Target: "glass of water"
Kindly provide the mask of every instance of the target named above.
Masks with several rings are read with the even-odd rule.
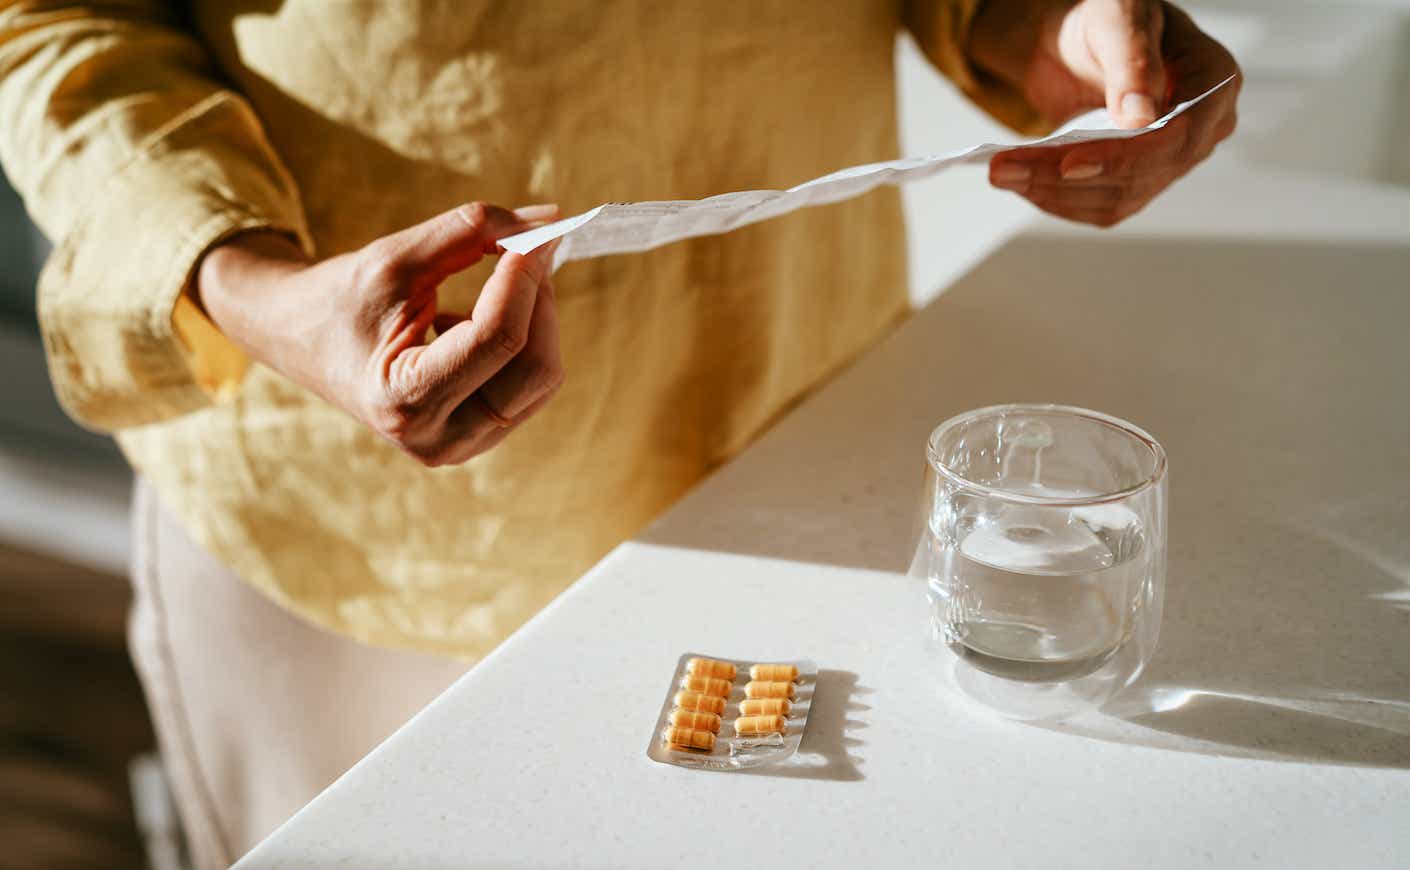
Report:
[[[946,673],[967,694],[1009,716],[1026,719],[1059,718],[1097,707],[1135,679],[1155,649],[1161,616],[1166,564],[1166,457],[1153,437],[1125,421],[1085,409],[1052,405],[1004,405],[975,410],[946,421],[931,433],[922,513],[924,523],[912,570],[927,580],[933,634],[946,651]]]

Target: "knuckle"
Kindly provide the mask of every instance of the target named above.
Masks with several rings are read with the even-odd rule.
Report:
[[[1168,164],[1171,169],[1178,169],[1190,166],[1195,162],[1195,151],[1197,144],[1193,137],[1185,137],[1171,154]]]
[[[424,400],[417,398],[400,398],[384,395],[372,405],[371,422],[374,428],[385,437],[397,444],[408,448],[416,440],[424,414]]]
[[[1215,133],[1217,140],[1222,142],[1230,137],[1235,131],[1237,127],[1237,114],[1232,112],[1222,119],[1216,128]]]
[[[397,282],[401,276],[402,266],[401,254],[396,245],[389,239],[378,239],[364,247],[356,257],[354,270],[356,283],[360,286],[382,286]]]
[[[1125,201],[1129,202],[1143,202],[1153,197],[1161,191],[1167,182],[1164,177],[1153,175],[1145,175],[1133,181]]]
[[[1144,79],[1153,66],[1150,54],[1151,42],[1143,31],[1138,31],[1129,37],[1129,45],[1132,55],[1126,60],[1126,65],[1129,72],[1139,79]]]
[[[488,221],[490,210],[489,204],[480,201],[476,201],[463,204],[456,209],[457,215],[469,226],[476,229],[484,227]]]
[[[1109,229],[1114,227],[1122,221],[1122,216],[1119,210],[1114,208],[1100,210],[1093,218],[1092,223],[1098,227],[1104,229]]]
[[[424,467],[429,468],[435,468],[446,464],[445,460],[440,452],[431,448],[403,448],[407,453],[420,464]]]
[[[512,268],[520,287],[525,289],[538,286],[544,282],[550,271],[542,253],[545,249],[541,248],[528,255],[516,257],[512,264]]]
[[[1179,128],[1178,137],[1174,151],[1174,158],[1173,162],[1177,165],[1187,165],[1193,162],[1194,157],[1200,144],[1200,137],[1196,135],[1194,129],[1187,123]]]
[[[562,385],[564,378],[563,367],[556,361],[546,361],[536,366],[532,376],[531,387],[536,394],[545,395],[553,393]]]
[[[410,444],[416,432],[415,418],[411,415],[395,409],[387,409],[380,414],[375,425],[378,431],[395,443],[402,445]]]
[[[528,338],[527,329],[522,329],[507,323],[500,323],[490,327],[486,340],[488,343],[511,357],[516,356],[526,348]]]
[[[456,461],[456,444],[443,438],[437,438],[399,444],[403,452],[410,456],[425,467],[432,468],[451,464]]]

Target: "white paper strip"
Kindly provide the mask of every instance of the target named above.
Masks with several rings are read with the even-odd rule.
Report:
[[[1102,140],[1132,138],[1157,130],[1232,81],[1233,76],[1201,95],[1178,105],[1147,127],[1127,130],[1117,128],[1104,108],[1078,116],[1048,137],[1012,144],[985,143],[945,154],[901,159],[846,168],[785,190],[756,190],[722,194],[699,200],[650,201],[631,203],[607,203],[572,217],[500,240],[505,250],[525,254],[555,239],[563,238],[555,257],[555,268],[572,260],[648,250],[686,238],[722,233],[802,208],[836,202],[859,196],[882,184],[898,184],[927,178],[953,165],[985,163],[994,154],[1015,148],[1039,146],[1052,147]]]

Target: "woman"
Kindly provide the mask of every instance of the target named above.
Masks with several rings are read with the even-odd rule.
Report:
[[[1174,6],[1143,0],[844,0],[820,4],[437,3],[327,4],[315,0],[79,3],[0,0],[0,157],[56,249],[40,281],[40,316],[57,394],[76,420],[115,434],[138,473],[133,645],[193,850],[201,867],[229,864],[569,583],[906,314],[905,264],[898,198],[892,190],[644,254],[576,263],[551,282],[546,251],[495,256],[497,240],[559,214],[604,201],[699,197],[730,190],[780,187],[897,152],[892,57],[897,29],[908,26],[934,63],[979,104],[1012,127],[1033,133],[1084,108],[1106,105],[1123,125],[1136,126],[1237,71],[1233,59]],[[1233,131],[1235,91],[1229,88],[1158,133],[1132,140],[999,155],[990,179],[1050,212],[1105,227],[1134,212]]]

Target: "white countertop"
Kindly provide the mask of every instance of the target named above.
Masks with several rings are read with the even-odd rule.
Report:
[[[406,867],[707,867],[1382,868],[1410,866],[1410,330],[1410,189],[1299,169],[1295,147],[1281,160],[1218,159],[1115,233],[1088,232],[1051,221],[1033,222],[634,540],[619,549],[241,862],[239,868]],[[927,431],[961,409],[1019,400],[1089,405],[1135,422],[1163,441],[1171,463],[1170,575],[1161,644],[1145,676],[1105,711],[1057,727],[1008,722],[941,687],[948,658],[928,640],[923,584],[904,577]],[[801,752],[786,766],[726,774],[656,765],[644,753],[675,656],[690,648],[745,659],[812,657],[823,671]],[[715,590],[706,600],[682,594],[703,584]]]
[[[630,544],[617,551],[255,851],[241,868],[360,867],[974,866],[1063,868],[1390,867],[1410,863],[1410,392],[1410,220],[1393,239],[1385,221],[1410,214],[1410,191],[1355,198],[1356,183],[1314,180],[1307,191],[1342,186],[1316,210],[1329,220],[1358,214],[1382,230],[1377,238],[1284,239],[1180,232],[1154,218],[1124,234],[1075,233],[1052,224],[1011,241]],[[1136,421],[1163,441],[1171,462],[1170,582],[1161,645],[1147,674],[1107,712],[1057,728],[1006,722],[938,686],[947,659],[927,639],[922,584],[903,577],[925,435],[934,423],[974,405],[1035,400],[1086,405]],[[823,670],[810,726],[794,764],[747,773],[698,772],[655,764],[643,754],[674,657],[688,648],[745,658],[814,657]],[[703,582],[715,590],[707,600],[681,594]],[[1280,179],[1282,195],[1298,197],[1297,181]]]

